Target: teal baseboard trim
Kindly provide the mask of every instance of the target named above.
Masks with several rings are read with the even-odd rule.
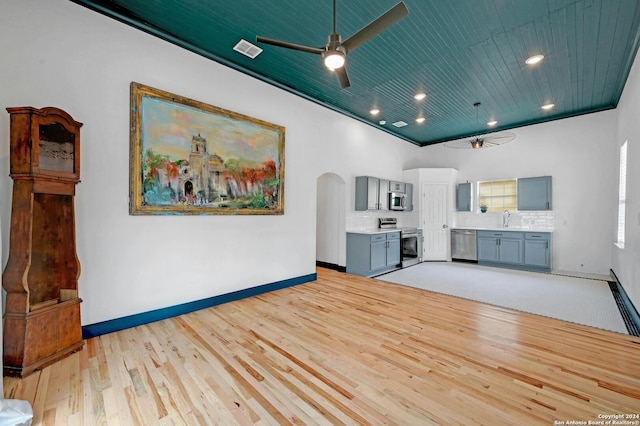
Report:
[[[233,301],[266,293],[300,284],[317,280],[317,274],[313,273],[284,280],[266,284],[208,298],[173,306],[114,319],[88,325],[82,327],[83,340],[105,334],[130,328],[165,319],[207,308]]]
[[[637,310],[630,298],[628,296],[622,284],[613,270],[614,269],[610,269],[610,275],[613,279],[618,291],[621,300],[624,306],[626,312],[620,312],[623,314],[623,318],[631,335],[639,336],[638,332],[640,329],[640,315]],[[626,324],[628,320],[633,324]]]
[[[342,266],[335,264],[330,263],[316,260],[316,266],[333,270],[340,272],[346,272],[346,266]]]

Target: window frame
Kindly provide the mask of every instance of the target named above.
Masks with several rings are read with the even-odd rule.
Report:
[[[487,201],[487,197],[489,199],[489,203],[487,206],[487,212],[497,213],[501,213],[505,210],[513,211],[517,211],[517,199],[518,195],[517,190],[517,178],[510,178],[506,179],[497,179],[477,182],[477,200],[476,213],[481,211],[480,205]],[[482,195],[483,186],[489,185],[492,193],[495,189],[498,192],[502,192],[502,194],[490,195]],[[505,202],[507,198],[512,198],[512,201]],[[501,201],[498,203],[493,203],[498,200]],[[502,184],[502,188],[498,187]]]
[[[625,244],[626,222],[626,195],[627,173],[627,145],[627,139],[620,147],[619,154],[619,170],[618,205],[617,231],[616,242],[615,244],[620,248],[624,248]]]

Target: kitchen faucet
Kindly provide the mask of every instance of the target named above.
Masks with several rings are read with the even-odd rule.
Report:
[[[503,214],[503,228],[507,228],[509,223],[510,213],[508,210],[505,210]]]

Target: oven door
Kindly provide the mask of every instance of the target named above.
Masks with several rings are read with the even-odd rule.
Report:
[[[410,266],[422,262],[422,235],[415,233],[411,234],[406,234],[401,237],[401,245],[402,263],[402,267]]]

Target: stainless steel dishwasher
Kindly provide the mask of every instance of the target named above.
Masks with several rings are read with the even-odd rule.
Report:
[[[462,229],[451,229],[451,256],[453,260],[477,261],[476,230]]]

